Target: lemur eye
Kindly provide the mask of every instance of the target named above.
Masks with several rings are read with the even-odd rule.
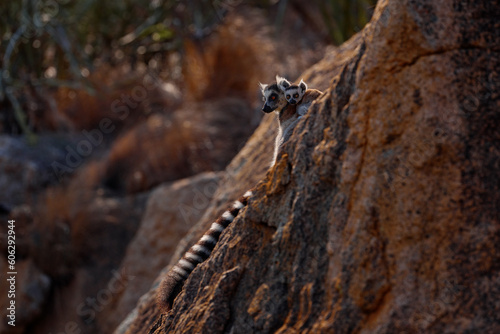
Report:
[[[298,94],[294,94],[294,98],[298,98],[299,95]]]
[[[286,98],[289,99],[290,99],[290,95],[286,95]]]
[[[277,98],[275,96],[271,96],[270,98],[271,100],[275,100]]]

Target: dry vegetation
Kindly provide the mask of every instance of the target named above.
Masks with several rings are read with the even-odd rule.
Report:
[[[188,98],[198,101],[214,99],[224,97],[238,97],[253,105],[255,101],[256,84],[266,76],[265,71],[269,65],[267,61],[272,60],[274,48],[270,39],[265,36],[258,24],[263,24],[263,20],[254,13],[251,17],[254,22],[237,15],[233,16],[228,22],[218,28],[217,32],[201,43],[188,40],[185,45],[185,53],[183,71],[183,76]]]
[[[102,118],[110,118],[118,128],[129,128],[139,122],[146,120],[149,115],[160,113],[168,113],[174,110],[180,103],[180,92],[176,90],[170,90],[165,89],[163,82],[150,74],[128,73],[123,69],[114,69],[104,65],[99,70],[93,73],[89,78],[92,90],[65,87],[59,88],[55,94],[55,98],[58,102],[59,110],[59,117],[66,120],[66,126],[77,131],[98,128]],[[128,108],[125,113],[123,107]],[[116,131],[114,135],[120,133]]]

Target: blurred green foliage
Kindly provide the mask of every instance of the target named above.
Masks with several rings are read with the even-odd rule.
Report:
[[[371,17],[376,1],[374,0],[358,0],[354,1],[346,0],[316,0],[318,6],[323,17],[323,20],[327,27],[329,35],[334,44],[339,45],[348,39],[357,32],[361,30]]]
[[[265,0],[242,1],[238,0],[154,0],[150,1],[138,0],[115,1],[81,0],[15,0],[0,2],[1,19],[0,24],[0,110],[11,110],[22,132],[29,135],[30,129],[26,122],[25,102],[27,90],[45,90],[51,87],[67,86],[92,90],[85,78],[99,62],[114,65],[126,63],[134,67],[138,62],[147,63],[153,57],[179,51],[184,37],[201,38],[209,33],[229,10],[243,4],[256,6],[271,11],[277,7],[277,22],[293,2]],[[318,7],[327,30],[330,42],[340,44],[363,27],[371,15],[375,0],[314,0],[306,6],[314,5]]]

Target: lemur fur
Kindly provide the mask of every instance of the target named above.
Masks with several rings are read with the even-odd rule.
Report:
[[[233,221],[243,207],[247,206],[249,198],[252,196],[252,190],[249,190],[241,197],[213,223],[210,228],[184,255],[171,269],[161,283],[157,298],[159,306],[165,311],[169,311],[172,307],[176,296],[180,293],[185,282],[191,273],[197,265],[205,261],[210,255],[218,241],[221,234],[228,225]],[[265,103],[262,109],[264,112],[269,113],[276,110],[280,124],[276,140],[273,164],[274,164],[280,147],[290,136],[295,125],[300,117],[296,112],[296,107],[288,103],[285,98],[282,90],[275,83],[270,85],[261,85],[262,92]],[[277,80],[282,78],[277,76]]]
[[[262,112],[269,113],[273,111],[277,114],[279,124],[278,133],[276,137],[272,165],[276,164],[277,157],[281,147],[290,137],[295,126],[302,115],[298,115],[296,106],[287,102],[285,98],[283,89],[278,84],[280,82],[284,85],[289,84],[287,80],[277,75],[276,78],[277,84],[265,85],[261,84],[261,89],[263,96],[264,104],[262,108]]]
[[[291,104],[297,106],[297,111],[300,116],[304,115],[314,100],[316,100],[323,93],[316,89],[308,89],[307,85],[302,79],[298,85],[292,85],[284,78],[280,78],[280,80],[277,80],[278,85],[285,95],[286,100]]]
[[[249,197],[252,197],[252,191],[248,191],[236,201],[212,224],[210,228],[200,239],[196,244],[192,246],[169,272],[161,283],[157,299],[160,307],[165,311],[169,311],[172,307],[175,298],[180,293],[187,278],[197,265],[205,261],[211,254],[221,234],[224,230],[235,218],[241,209],[247,205]]]

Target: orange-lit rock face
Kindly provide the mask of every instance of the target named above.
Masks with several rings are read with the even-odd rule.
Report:
[[[135,330],[145,323],[157,325],[149,332],[252,333],[284,332],[317,333],[387,333],[500,332],[500,253],[499,190],[500,144],[499,117],[500,103],[498,6],[485,1],[473,4],[425,1],[380,1],[371,23],[354,38],[305,73],[304,78],[313,87],[326,91],[300,123],[276,165],[259,184],[248,206],[226,231],[210,258],[194,270],[169,314],[160,319],[145,302],[135,323]]]

